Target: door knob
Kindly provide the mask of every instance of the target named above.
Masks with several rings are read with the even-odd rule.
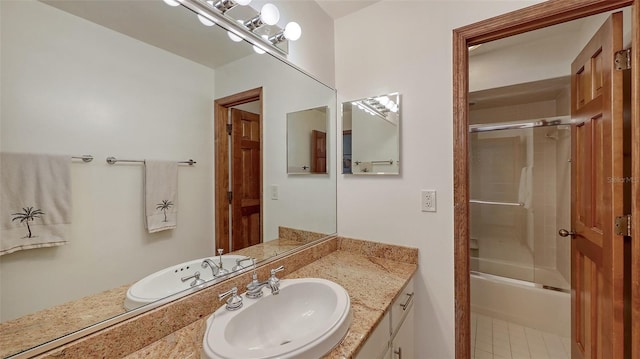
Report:
[[[565,229],[560,229],[558,232],[558,234],[562,237],[572,236],[571,237],[575,236],[576,232],[572,231],[569,231]]]

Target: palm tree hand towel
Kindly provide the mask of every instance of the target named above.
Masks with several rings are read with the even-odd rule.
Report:
[[[145,196],[145,209],[146,227],[149,233],[152,233],[176,228],[177,224],[177,193],[178,165],[176,161],[165,161],[145,160],[145,167],[144,188]]]
[[[67,243],[68,234],[71,221],[71,203],[70,156],[39,154],[13,153],[2,152],[0,156],[0,231],[0,255],[8,254],[17,251],[27,249],[57,246]]]

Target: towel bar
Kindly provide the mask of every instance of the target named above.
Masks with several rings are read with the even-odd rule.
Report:
[[[112,156],[106,158],[106,162],[111,165],[112,165],[118,162],[134,162],[143,163],[146,161],[144,160],[126,160],[118,159]],[[191,159],[190,159],[186,161],[178,161],[179,164],[187,164],[191,166],[197,163],[197,162]]]
[[[89,155],[84,155],[80,156],[72,156],[72,159],[80,159],[84,162],[87,163],[92,161],[93,160],[93,156]]]

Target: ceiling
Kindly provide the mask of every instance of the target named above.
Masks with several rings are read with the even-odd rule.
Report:
[[[334,20],[345,16],[358,11],[364,8],[376,3],[381,0],[315,0],[324,11]]]

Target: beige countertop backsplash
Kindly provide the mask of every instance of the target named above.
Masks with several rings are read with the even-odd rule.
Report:
[[[353,317],[353,321],[343,342],[324,358],[350,358],[360,349],[387,309],[416,271],[418,259],[418,249],[339,237],[327,240],[258,268],[259,278],[266,278],[270,269],[282,265],[286,267],[280,278],[312,277],[328,279],[342,285],[350,295]],[[136,359],[149,358],[200,358],[207,317],[224,304],[217,299],[217,294],[234,287],[243,288],[250,280],[250,272],[235,277],[113,326],[38,356],[38,358],[91,358],[95,357]]]

